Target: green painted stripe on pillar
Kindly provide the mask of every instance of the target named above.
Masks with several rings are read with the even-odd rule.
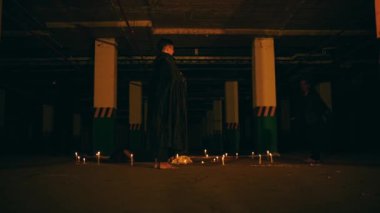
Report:
[[[116,128],[115,130],[116,119],[114,118],[98,118],[93,120],[93,149],[94,153],[100,150],[102,154],[109,156],[111,155],[115,148],[115,136]]]
[[[234,153],[239,152],[240,146],[240,133],[239,129],[227,129],[224,131],[225,135],[225,143],[224,148],[225,152]]]
[[[256,117],[255,120],[256,146],[258,153],[264,153],[268,150],[273,153],[277,153],[278,152],[277,143],[277,122],[276,117]]]

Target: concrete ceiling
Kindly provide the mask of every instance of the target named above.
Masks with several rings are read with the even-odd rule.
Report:
[[[375,33],[374,0],[247,0],[195,0],[191,1],[175,0],[17,0],[4,1],[2,39],[0,45],[0,86],[22,89],[30,88],[38,94],[43,93],[49,97],[52,82],[63,90],[68,97],[74,96],[91,104],[92,90],[93,52],[94,40],[101,37],[116,37],[119,45],[119,83],[120,109],[127,108],[127,88],[129,80],[147,80],[152,57],[155,53],[154,44],[161,37],[171,38],[175,42],[177,59],[180,67],[189,79],[190,110],[202,112],[208,108],[213,98],[223,96],[223,81],[230,79],[239,80],[242,97],[250,97],[251,42],[254,37],[263,36],[275,37],[276,48],[277,78],[279,86],[287,85],[301,72],[313,72],[327,79],[342,74],[336,71],[353,64],[362,64],[366,65],[375,63],[377,55]]]

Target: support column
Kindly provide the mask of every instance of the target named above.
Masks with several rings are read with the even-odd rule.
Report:
[[[142,139],[143,132],[142,125],[142,82],[138,81],[131,81],[129,84],[129,125],[130,148],[132,152],[140,152],[140,154],[144,147]]]
[[[240,144],[239,118],[238,87],[238,81],[226,81],[225,84],[225,112],[226,118],[225,143],[224,150],[231,153],[239,152]]]
[[[95,69],[94,78],[94,109],[93,134],[93,149],[94,153],[98,151],[105,155],[111,155],[115,147],[115,135],[117,99],[117,45],[114,38],[102,38],[95,41],[95,64],[94,71]]]
[[[4,128],[5,124],[5,91],[0,89],[0,130],[2,130]]]
[[[213,129],[212,142],[211,151],[216,154],[218,154],[222,153],[223,147],[223,143],[222,130],[223,126],[222,119],[222,100],[218,99],[220,100],[214,100],[213,105]]]
[[[73,116],[73,125],[72,123],[73,130],[72,134],[73,136],[73,140],[72,147],[75,151],[79,151],[80,147],[81,138],[82,124],[82,119],[80,114],[79,113],[75,113]]]
[[[50,105],[43,105],[42,114],[42,131],[44,151],[49,153],[50,152],[52,151],[53,147],[52,141],[53,137],[54,123],[54,107]]]
[[[206,114],[205,125],[206,123],[206,130],[205,139],[203,144],[203,148],[208,150],[212,149],[211,147],[212,141],[213,123],[213,114],[212,110],[208,110]]]
[[[331,111],[332,109],[332,97],[331,82],[321,82],[316,88],[316,89],[319,94],[321,98],[324,102],[329,108]]]
[[[5,91],[0,89],[0,140],[1,140],[0,144],[3,144],[2,147],[5,147],[8,142],[6,138],[5,132]],[[0,150],[0,153],[4,152],[6,150]]]
[[[277,123],[275,115],[276,109],[276,93],[275,70],[275,61],[274,42],[273,38],[257,38],[253,40],[252,59],[252,90],[254,114],[256,141],[257,151],[260,153],[264,153],[267,149],[271,152],[277,153]]]

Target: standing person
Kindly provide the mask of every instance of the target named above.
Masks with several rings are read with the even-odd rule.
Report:
[[[156,168],[165,169],[175,168],[168,163],[168,159],[176,153],[182,152],[186,148],[187,142],[187,117],[186,94],[186,80],[176,65],[175,60],[173,56],[174,52],[174,46],[172,41],[168,39],[162,39],[158,41],[157,46],[159,53],[154,62],[154,71],[149,85],[150,89],[148,100],[148,143],[153,150],[157,162],[159,163],[155,165]]]
[[[298,124],[298,129],[300,138],[302,142],[306,142],[308,146],[311,153],[310,157],[306,161],[309,163],[316,163],[320,161],[321,155],[321,146],[323,142],[327,125],[327,117],[330,112],[330,110],[320,97],[316,91],[312,89],[310,81],[306,79],[302,79],[299,81],[300,93],[299,97],[297,101],[295,113],[295,118]]]

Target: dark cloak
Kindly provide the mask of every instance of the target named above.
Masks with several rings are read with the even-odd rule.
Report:
[[[154,68],[151,80],[149,86],[148,109],[148,116],[147,120],[148,130],[148,144],[153,151],[157,153],[159,149],[169,148],[180,152],[185,150],[187,147],[187,115],[186,92],[186,80],[176,65],[174,57],[166,53],[162,53],[157,56],[154,62]]]

